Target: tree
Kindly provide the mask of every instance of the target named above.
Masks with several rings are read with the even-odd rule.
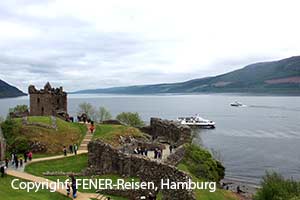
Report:
[[[125,124],[131,126],[136,127],[140,127],[144,125],[144,123],[141,118],[137,112],[136,113],[128,112],[123,112],[118,115],[117,115],[116,119]]]
[[[79,103],[78,110],[78,115],[86,114],[90,119],[95,120],[97,119],[96,112],[95,108],[89,103],[85,102],[84,102],[80,104]]]
[[[112,116],[110,112],[104,107],[100,107],[99,110],[98,114],[98,118],[100,122],[107,120],[112,119]]]
[[[10,108],[9,111],[11,113],[22,113],[28,111],[28,106],[26,105],[18,105],[13,108]]]

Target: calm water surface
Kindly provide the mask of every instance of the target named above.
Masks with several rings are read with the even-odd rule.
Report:
[[[287,177],[292,177],[300,180],[300,97],[266,96],[211,95],[184,95],[150,96],[92,95],[69,95],[68,109],[70,114],[75,116],[78,105],[82,102],[88,102],[96,106],[104,106],[108,108],[113,115],[124,111],[139,112],[145,121],[149,121],[149,117],[158,117],[170,119],[175,119],[179,116],[189,116],[199,113],[205,118],[215,120],[217,129],[212,130],[203,130],[197,131],[195,142],[204,145],[206,148],[211,149],[218,153],[226,168],[226,177],[243,179],[257,184],[266,170],[275,170]],[[6,116],[9,107],[12,107],[18,104],[28,104],[28,97],[21,97],[23,98],[0,99],[0,115]],[[248,106],[236,108],[228,105],[235,100],[239,100]]]

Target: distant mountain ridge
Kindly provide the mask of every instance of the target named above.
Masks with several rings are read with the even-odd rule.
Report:
[[[295,56],[281,60],[269,62],[262,62],[248,65],[243,68],[231,72],[216,76],[190,80],[185,82],[148,85],[142,85],[123,87],[115,87],[103,89],[83,90],[74,93],[102,93],[125,94],[143,94],[166,93],[190,93],[213,92],[221,92],[228,93],[233,92],[243,93],[241,92],[258,93],[289,93],[300,94],[300,56]]]
[[[16,97],[20,96],[24,96],[27,95],[20,90],[15,87],[10,85],[2,80],[0,80],[0,98]]]

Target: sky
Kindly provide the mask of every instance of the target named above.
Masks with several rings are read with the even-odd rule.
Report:
[[[300,28],[299,24],[300,14],[300,1],[296,0],[208,0],[204,1],[200,0],[153,0],[149,1],[143,0],[50,0],[1,0],[0,5],[0,78],[26,92],[28,85],[33,84],[39,88],[44,86],[47,81],[57,87],[61,85],[68,91],[130,85],[175,82],[221,74],[257,62],[275,60],[293,56],[300,55]]]

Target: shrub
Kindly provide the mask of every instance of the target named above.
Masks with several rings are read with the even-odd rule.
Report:
[[[219,181],[224,178],[225,173],[225,169],[223,165],[218,161],[213,158],[209,151],[205,150],[198,146],[193,144],[189,144],[184,148],[186,148],[186,152],[182,162],[184,162],[190,172],[194,175],[199,178],[203,178],[212,181],[220,182]]]
[[[117,115],[116,119],[127,125],[135,127],[140,127],[144,125],[144,123],[138,113],[127,112],[123,112],[118,115]]]
[[[254,200],[300,200],[300,183],[296,181],[287,179],[285,179],[280,175],[277,173],[273,172],[271,173],[267,172],[265,176],[263,178],[261,185],[262,185],[261,189],[258,190],[254,198]]]
[[[14,152],[21,153],[27,151],[29,148],[29,141],[26,137],[22,136],[18,136],[18,138],[17,136],[11,146],[11,150],[16,151]]]
[[[10,107],[9,112],[16,113],[20,113],[28,111],[28,106],[26,105],[18,105],[13,108],[11,108]]]

